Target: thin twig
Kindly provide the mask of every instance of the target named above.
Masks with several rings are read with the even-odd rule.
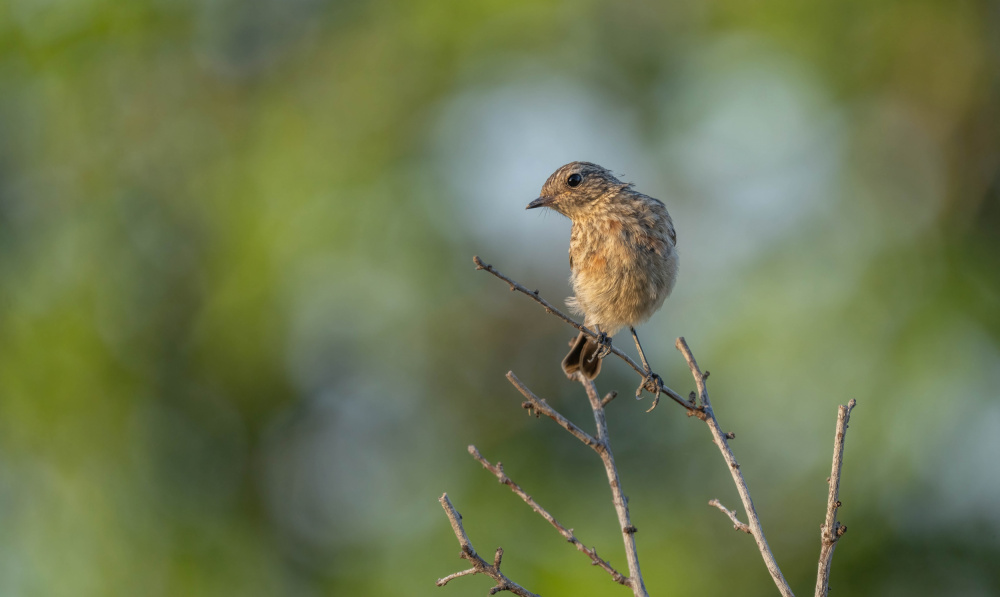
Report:
[[[676,347],[683,355],[689,366],[697,387],[701,406],[706,416],[705,420],[712,434],[714,443],[716,444],[727,464],[747,514],[750,531],[756,542],[765,564],[781,594],[785,597],[793,597],[793,592],[782,574],[768,545],[746,483],[733,453],[728,445],[727,434],[722,431],[712,409],[705,382],[707,375],[702,373],[691,351],[683,337],[679,337],[676,342]]]
[[[475,568],[471,568],[458,572],[454,573],[440,579],[436,582],[437,586],[443,586],[453,579],[468,575],[473,575],[481,572]]]
[[[829,479],[828,503],[825,521],[821,528],[821,545],[815,597],[826,597],[829,590],[829,577],[833,553],[837,542],[847,529],[846,525],[841,525],[837,520],[837,513],[841,503],[839,499],[839,489],[843,459],[846,432],[851,412],[856,404],[856,400],[851,399],[847,405],[839,405],[838,410],[838,418],[836,427],[831,475]]]
[[[602,443],[573,423],[554,409],[544,400],[538,397],[528,388],[522,383],[512,371],[508,371],[506,377],[531,404],[534,410],[552,419],[582,442],[597,451],[603,448]]]
[[[497,584],[488,592],[493,595],[501,591],[509,591],[522,597],[540,597],[511,580],[500,571],[500,565],[503,552],[502,548],[498,548],[495,555],[494,564],[490,564],[476,553],[461,523],[461,516],[454,507],[445,493],[438,499],[444,509],[462,549],[460,557],[472,562],[472,568],[458,572],[442,578],[437,581],[437,586],[443,586],[453,579],[472,574],[486,574],[495,580]]]
[[[610,574],[616,582],[623,585],[630,586],[630,579],[613,568],[610,563],[599,557],[595,549],[588,548],[574,536],[572,529],[568,529],[562,525],[547,511],[541,506],[517,484],[510,479],[505,473],[501,462],[494,465],[484,458],[474,445],[470,445],[467,450],[481,465],[497,477],[499,482],[506,485],[536,512],[552,525],[565,539],[590,558],[593,565],[600,567]]]
[[[477,255],[473,259],[477,270],[484,270],[507,283],[512,291],[519,291],[540,304],[550,313],[558,317],[579,331],[597,340],[598,334],[570,317],[548,302],[539,295],[538,291],[531,291],[497,270],[492,265],[484,263]],[[696,406],[676,392],[663,384],[661,379],[657,382],[660,387],[660,391],[688,410],[691,415],[703,418],[703,414]],[[625,353],[612,345],[611,352],[618,356],[628,364],[645,380],[646,376],[644,369]],[[659,398],[655,397],[653,407]]]
[[[594,414],[598,441],[604,449],[598,451],[604,465],[612,493],[613,503],[622,533],[633,591],[635,597],[648,597],[639,565],[634,536],[637,530],[630,520],[628,501],[624,494],[610,445],[605,414],[601,398],[593,381],[584,376],[581,372],[576,372],[575,377],[584,386]]]
[[[602,399],[601,404],[602,407],[606,407],[609,403],[617,397],[617,391],[611,391]]]
[[[734,529],[744,532],[748,534],[752,534],[752,532],[747,524],[744,523],[739,520],[737,514],[733,511],[728,509],[717,499],[713,499],[708,502],[709,505],[717,508],[728,516],[734,524]]]

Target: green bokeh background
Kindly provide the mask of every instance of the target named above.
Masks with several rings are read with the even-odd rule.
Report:
[[[666,202],[678,227],[681,272],[674,296],[640,332],[656,369],[682,394],[693,384],[672,339],[685,335],[705,369],[721,424],[729,431],[777,559],[798,595],[812,593],[837,404],[858,399],[846,449],[841,519],[850,529],[833,558],[834,595],[1000,595],[1000,12],[991,1],[627,2],[216,0],[0,0],[0,596],[481,595],[491,583],[473,576],[436,589],[434,580],[459,569],[458,547],[436,498],[448,491],[480,551],[504,546],[506,573],[541,595],[627,595],[465,454],[472,442],[620,570],[626,566],[603,472],[595,456],[548,421],[526,417],[504,375],[509,369],[568,416],[589,426],[585,397],[556,367],[572,331],[470,264],[474,252],[558,304],[568,293],[568,222],[555,214],[522,211],[551,171],[570,160],[596,160]],[[598,387],[624,394],[609,407],[612,440],[632,510],[646,583],[652,595],[775,595],[752,541],[705,504],[712,498],[739,505],[729,474],[702,425],[668,402],[651,412],[628,397],[637,380],[621,362],[608,361]]]

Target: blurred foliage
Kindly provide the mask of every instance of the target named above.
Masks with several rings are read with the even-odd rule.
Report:
[[[459,569],[458,548],[435,498],[448,490],[479,549],[505,546],[507,573],[546,596],[622,592],[464,454],[473,441],[584,541],[624,568],[607,489],[597,459],[548,422],[525,417],[502,374],[509,369],[581,425],[589,419],[583,395],[556,368],[571,330],[470,265],[473,252],[554,301],[567,294],[567,221],[522,211],[550,172],[568,160],[589,159],[611,167],[667,203],[677,222],[682,269],[675,296],[640,332],[668,385],[686,393],[692,384],[672,339],[683,334],[712,376],[710,389],[723,426],[737,432],[736,448],[782,571],[801,595],[813,587],[836,407],[853,396],[858,402],[847,444],[841,518],[851,529],[834,557],[832,585],[837,595],[987,595],[1000,593],[1000,477],[996,473],[1000,400],[1000,15],[994,3],[966,1],[642,2],[213,0],[4,0],[0,2],[0,521],[0,595],[465,595],[487,590],[481,576],[434,588],[434,579]],[[625,394],[610,408],[612,438],[637,527],[640,557],[651,594],[774,594],[754,545],[705,504],[712,497],[738,505],[728,474],[701,426],[667,403],[648,415],[627,396],[637,380],[619,363],[609,363],[599,385]]]

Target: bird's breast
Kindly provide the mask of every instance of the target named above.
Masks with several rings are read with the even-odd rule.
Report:
[[[657,228],[615,219],[574,225],[570,245],[571,279],[576,296],[577,309],[587,315],[587,319],[606,327],[613,328],[636,324],[646,319],[660,306],[672,287],[676,269],[676,260],[672,245],[663,231]]]

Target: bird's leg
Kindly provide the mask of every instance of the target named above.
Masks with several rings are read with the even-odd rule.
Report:
[[[663,384],[660,376],[652,372],[643,351],[634,327],[630,326],[630,330],[640,356],[644,370],[644,378],[642,384],[636,389],[636,398],[641,399],[641,393],[644,388],[651,393],[655,394],[657,401]]]
[[[601,331],[599,325],[595,325],[594,328],[598,333],[598,337],[594,340],[599,346],[598,350],[593,353],[588,361],[592,363],[595,358],[602,359],[611,353],[611,340],[605,332]]]

